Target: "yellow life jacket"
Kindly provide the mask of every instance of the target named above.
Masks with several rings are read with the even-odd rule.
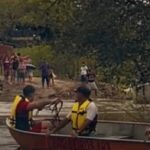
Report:
[[[86,100],[83,104],[79,106],[79,102],[77,102],[73,105],[72,110],[71,120],[72,122],[72,128],[76,130],[81,128],[81,127],[85,121],[86,120],[86,116],[88,105],[89,107],[90,101],[88,100]]]
[[[16,110],[18,105],[21,101],[23,98],[23,97],[19,95],[18,94],[15,98],[11,107],[10,114],[10,120],[13,128],[14,126],[15,128],[16,118]],[[29,111],[28,116],[29,123],[32,119],[32,111]],[[23,99],[27,102],[29,102],[29,100],[25,98]]]

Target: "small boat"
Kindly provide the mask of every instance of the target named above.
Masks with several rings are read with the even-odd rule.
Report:
[[[96,134],[90,137],[73,137],[69,135],[71,132],[71,126],[69,125],[56,134],[50,135],[46,135],[42,133],[35,133],[18,130],[11,127],[9,119],[6,119],[6,124],[11,134],[16,141],[21,147],[22,150],[150,150],[150,141],[148,141],[146,136],[145,135],[145,131],[147,127],[150,127],[150,123],[144,123],[126,122],[104,121],[99,121],[97,125],[97,129]]]

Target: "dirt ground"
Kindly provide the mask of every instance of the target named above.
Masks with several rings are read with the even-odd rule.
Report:
[[[46,99],[51,95],[55,95],[60,97],[63,99],[73,99],[74,97],[74,90],[78,85],[79,87],[79,83],[73,81],[55,80],[55,85],[50,87],[49,89],[47,88],[42,89],[40,78],[34,78],[33,82],[32,83],[26,82],[25,85],[11,84],[7,84],[3,83],[3,89],[1,94],[0,95],[0,101],[10,102],[13,100],[14,96],[18,94],[22,94],[22,90],[24,86],[29,84],[33,85],[36,89],[36,98],[37,100]],[[98,91],[98,95],[99,96],[95,97],[93,93],[92,95],[94,98],[102,98],[119,99],[123,99],[122,95],[116,90],[118,89],[108,84],[100,83],[98,86],[99,90]]]
[[[3,82],[3,89],[0,95],[0,101],[11,102],[15,96],[15,95],[20,94],[22,94],[22,90],[24,86],[27,85],[33,85],[36,89],[36,100],[45,99],[46,99],[51,95],[58,95],[58,93],[61,97],[61,94],[63,98],[68,96],[69,99],[70,90],[71,92],[75,86],[75,83],[73,82],[57,80],[56,79],[55,84],[54,86],[49,88],[50,89],[46,88],[42,89],[44,88],[42,88],[41,83],[39,78],[34,78],[33,82],[32,83],[26,82],[25,85],[22,85],[14,84],[7,84]]]

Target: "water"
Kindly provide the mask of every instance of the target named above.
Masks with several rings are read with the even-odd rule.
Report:
[[[4,118],[2,119],[3,118],[0,119],[2,124],[0,124],[0,150],[16,150],[18,146],[14,139],[12,138],[7,128],[4,123]]]

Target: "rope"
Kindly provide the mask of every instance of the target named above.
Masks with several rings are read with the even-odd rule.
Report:
[[[47,105],[45,108],[49,110],[53,113],[55,113],[55,115],[53,117],[52,121],[51,121],[53,128],[56,127],[56,123],[59,122],[60,122],[60,116],[59,115],[61,110],[63,106],[63,101],[61,100],[58,102],[57,102],[54,104]],[[49,139],[47,135],[45,137],[45,143],[46,149],[49,149],[49,144],[48,139]],[[39,112],[39,109],[36,113],[37,116]]]
[[[47,106],[47,109],[51,111],[52,113],[56,113],[55,114],[53,117],[52,121],[51,122],[54,129],[56,127],[56,123],[59,122],[60,122],[60,116],[59,115],[61,110],[63,106],[63,101],[60,101],[52,105],[51,104]],[[49,146],[48,137],[46,134],[45,139],[45,145],[48,150],[49,148]]]
[[[59,102],[52,105],[49,105],[48,108],[52,113],[56,113],[55,114],[52,119],[52,124],[55,128],[56,127],[56,123],[60,122],[60,115],[59,115],[61,110],[63,106],[63,101],[59,101]]]

